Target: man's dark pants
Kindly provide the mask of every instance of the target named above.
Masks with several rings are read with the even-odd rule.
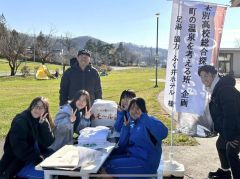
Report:
[[[216,142],[216,146],[218,151],[219,159],[220,157],[221,166],[223,169],[227,169],[231,168],[232,174],[234,179],[240,179],[240,160],[238,155],[240,151],[240,139],[238,139],[238,145],[234,148],[220,135]]]

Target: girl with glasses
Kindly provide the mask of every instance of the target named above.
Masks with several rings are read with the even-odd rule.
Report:
[[[6,138],[4,146],[4,153],[0,162],[0,178],[8,179],[13,178],[16,176],[23,178],[44,178],[44,174],[43,171],[38,171],[33,168],[51,154],[53,151],[47,148],[54,142],[54,137],[52,131],[54,124],[53,124],[49,109],[49,104],[46,98],[42,97],[36,97],[31,103],[29,107],[21,113],[16,115],[12,122],[11,126]]]

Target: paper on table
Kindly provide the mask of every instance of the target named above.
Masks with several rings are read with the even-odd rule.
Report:
[[[44,161],[40,163],[41,168],[42,167],[49,168],[53,168],[66,169],[64,168],[74,169],[88,165],[90,163],[94,162],[96,159],[101,153],[98,151],[84,147],[78,146],[66,145],[60,149],[52,155],[44,160]]]
[[[108,151],[111,147],[116,145],[115,143],[111,143],[111,142],[106,141],[104,142],[97,142],[89,144],[83,144],[79,143],[78,146],[86,147],[89,148],[94,149],[98,151],[105,152],[103,151],[107,152],[108,152]],[[106,150],[103,150],[104,149]]]

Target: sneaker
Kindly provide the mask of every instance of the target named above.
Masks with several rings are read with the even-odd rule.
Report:
[[[208,177],[210,179],[231,179],[231,174],[230,170],[226,171],[223,171],[223,170],[219,168],[217,171],[213,172],[209,172]]]

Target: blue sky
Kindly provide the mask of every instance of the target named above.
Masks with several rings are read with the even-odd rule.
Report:
[[[156,18],[155,13],[160,12],[159,23],[159,48],[168,48],[169,33],[170,29],[171,9],[172,1],[162,0],[67,0],[43,0],[39,1],[25,0],[18,1],[14,0],[0,0],[1,4],[0,9],[0,13],[4,13],[9,27],[18,31],[32,34],[35,32],[37,35],[41,29],[45,33],[49,33],[50,29],[54,29],[55,35],[60,36],[69,33],[74,37],[81,36],[91,36],[110,43],[123,42],[130,42],[139,45],[154,47],[156,46]],[[240,8],[228,8],[227,15],[226,15],[221,47],[234,47],[235,43],[234,42],[235,39],[240,39]],[[224,4],[229,4],[229,0],[204,0],[204,2],[210,2]]]

